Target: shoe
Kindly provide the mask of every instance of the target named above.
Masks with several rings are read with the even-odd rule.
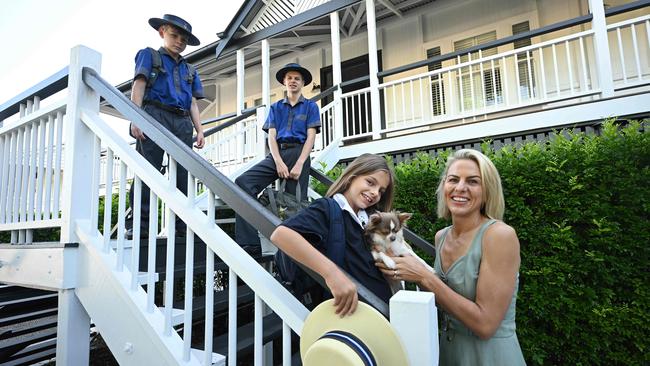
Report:
[[[261,246],[257,245],[245,245],[247,246],[242,246],[242,249],[247,252],[250,256],[255,257],[260,257],[262,253],[261,252]]]

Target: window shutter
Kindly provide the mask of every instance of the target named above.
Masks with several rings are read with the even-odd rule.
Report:
[[[500,102],[502,89],[500,71],[497,64],[494,70],[488,65],[483,63],[483,75],[479,74],[480,66],[477,64],[463,68],[458,72],[459,78],[459,98],[462,89],[463,98],[459,102],[465,110],[493,105]],[[464,39],[454,42],[454,51],[460,51],[496,40],[496,31],[492,31]],[[497,47],[481,50],[481,57],[487,57],[497,54]],[[476,61],[479,57],[479,51],[471,53],[471,59]],[[469,61],[468,55],[463,55],[459,58],[461,63]]]
[[[521,52],[516,55],[517,63],[517,69],[519,80],[519,94],[524,99],[529,99],[534,97],[535,90],[535,81],[534,66],[531,52]],[[512,32],[514,35],[530,31],[529,21],[522,22],[512,25]],[[526,47],[532,44],[531,39],[530,38],[526,38],[513,42],[514,49]]]
[[[513,35],[514,35],[530,31],[529,24],[528,20],[524,22],[518,23],[513,25],[512,27],[512,31]],[[526,38],[514,42],[514,48],[520,48],[528,46],[532,44],[530,38]]]
[[[461,40],[454,42],[454,51],[460,51],[472,47],[496,40],[496,31],[492,31],[480,35],[471,37]],[[483,57],[495,55],[497,52],[497,48],[493,47],[482,51],[481,53]],[[467,55],[461,55],[461,62],[466,62],[469,60]],[[478,51],[471,54],[473,60],[478,59]]]
[[[433,114],[434,116],[441,115],[445,113],[445,98],[444,85],[442,79],[437,75],[433,75],[431,79],[431,85]],[[426,54],[427,58],[437,57],[441,55],[441,50],[439,46],[433,48],[427,49]],[[428,70],[429,72],[441,69],[442,67],[442,62],[439,61],[428,65]]]

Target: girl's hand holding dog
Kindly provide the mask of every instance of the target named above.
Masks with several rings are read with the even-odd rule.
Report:
[[[339,270],[329,272],[331,273],[324,278],[328,287],[334,298],[334,304],[336,307],[336,313],[343,317],[346,315],[355,313],[358,303],[358,296],[356,286],[344,273]]]

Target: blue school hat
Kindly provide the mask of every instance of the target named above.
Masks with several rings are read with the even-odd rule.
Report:
[[[199,46],[200,42],[198,38],[192,34],[192,26],[188,22],[181,18],[177,16],[170,14],[166,14],[161,18],[150,18],[148,22],[154,29],[158,30],[161,25],[168,24],[172,25],[178,28],[186,33],[188,37],[188,45],[195,46]]]
[[[310,84],[312,80],[312,75],[308,70],[296,63],[288,63],[276,73],[276,77],[277,81],[283,84],[286,73],[290,71],[295,71],[299,72],[302,76],[304,81],[304,85]]]

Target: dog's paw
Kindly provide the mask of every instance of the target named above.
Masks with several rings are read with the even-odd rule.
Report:
[[[371,250],[371,253],[373,257],[374,260],[376,261],[382,258],[381,257],[381,256],[378,251],[373,250],[372,252]]]
[[[391,269],[393,269],[397,266],[396,265],[395,261],[391,258],[387,256],[384,256],[383,261],[386,266]]]

